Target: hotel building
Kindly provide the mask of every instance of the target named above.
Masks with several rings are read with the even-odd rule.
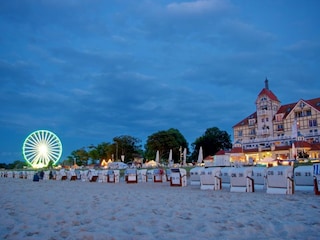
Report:
[[[301,99],[294,103],[282,105],[275,94],[269,88],[268,80],[266,78],[264,87],[259,93],[255,102],[256,107],[256,111],[251,114],[237,123],[233,127],[234,142],[233,147],[230,153],[230,161],[233,162],[237,161],[247,163],[256,163],[265,159],[291,160],[289,159],[319,160],[320,156],[320,98],[305,100]]]

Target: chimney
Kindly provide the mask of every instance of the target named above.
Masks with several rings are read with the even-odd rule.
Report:
[[[265,82],[265,89],[269,90],[268,79],[266,77]]]

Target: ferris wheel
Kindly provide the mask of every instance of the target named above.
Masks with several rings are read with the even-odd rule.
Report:
[[[62,145],[60,139],[53,133],[49,131],[45,130],[38,130],[31,133],[25,140],[23,144],[22,151],[23,149],[23,155],[25,159],[32,167],[37,168],[47,167],[50,161],[54,164],[58,162],[62,154]]]

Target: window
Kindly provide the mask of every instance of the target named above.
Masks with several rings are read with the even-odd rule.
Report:
[[[242,136],[243,135],[243,131],[241,130],[238,131],[238,136]]]
[[[277,130],[279,131],[283,131],[284,129],[283,124],[279,124],[278,126],[277,124]]]
[[[309,127],[316,127],[317,125],[317,119],[311,119],[313,120],[309,120]]]
[[[305,116],[311,116],[311,110],[307,110],[305,111],[304,112]]]
[[[249,133],[251,135],[255,135],[256,133],[255,129],[251,129]]]
[[[276,117],[276,121],[279,121],[277,122],[282,121],[283,117],[283,115],[281,114],[277,114]]]
[[[298,111],[300,112],[295,112],[295,118],[298,118],[303,116],[302,113],[302,111]]]
[[[255,124],[255,119],[249,119],[249,125],[251,126]]]
[[[309,110],[299,111],[295,112],[295,117],[297,118],[301,117],[310,116],[312,115],[311,112],[310,108]]]
[[[305,105],[305,103],[304,102],[300,102],[300,106],[302,109]]]

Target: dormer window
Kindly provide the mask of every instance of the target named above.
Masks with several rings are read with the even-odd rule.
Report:
[[[283,119],[283,114],[277,114],[276,117],[275,117],[277,122],[284,120]]]
[[[255,119],[250,119],[248,120],[249,122],[250,127],[251,126],[255,124],[256,120],[255,122]]]

